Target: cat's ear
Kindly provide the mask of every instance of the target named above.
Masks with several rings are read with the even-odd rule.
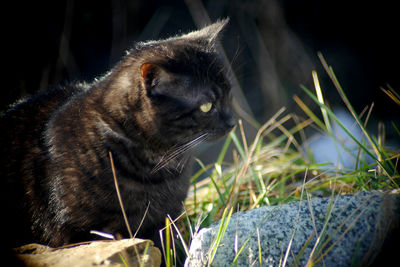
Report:
[[[163,85],[164,85],[172,80],[172,76],[165,70],[160,66],[156,64],[150,63],[145,63],[141,65],[140,70],[140,81],[143,88],[149,93],[160,91],[160,89],[164,87]]]
[[[229,21],[229,18],[225,18],[216,22],[197,31],[188,34],[187,37],[194,39],[198,39],[204,42],[205,40],[208,44],[213,45],[220,36],[225,28]]]

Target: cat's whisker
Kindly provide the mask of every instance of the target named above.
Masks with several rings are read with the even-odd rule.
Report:
[[[181,154],[187,150],[195,146],[201,142],[206,138],[208,134],[203,134],[193,140],[181,146],[177,149],[171,153],[169,157],[175,158],[174,157],[177,155]]]
[[[168,155],[165,160],[166,161],[168,161],[183,153],[189,149],[195,146],[201,142],[206,138],[208,134],[203,134],[198,137],[179,147],[175,150],[172,151],[172,153],[168,153]]]
[[[184,144],[171,152],[167,152],[161,159],[154,167],[151,172],[151,173],[155,173],[166,166],[169,162],[175,159],[190,149],[196,146],[206,139],[208,135],[208,133],[204,133],[196,138]]]
[[[190,149],[197,145],[203,141],[204,141],[208,134],[207,133],[201,135],[193,140],[177,148],[177,149],[172,151],[172,153],[167,153],[166,156],[164,155],[158,164],[153,168],[152,173],[154,173],[165,167],[169,162],[185,152]]]
[[[182,158],[178,163],[176,167],[176,169],[179,173],[183,173],[182,172],[186,164],[189,159],[189,158],[190,157],[186,156]]]

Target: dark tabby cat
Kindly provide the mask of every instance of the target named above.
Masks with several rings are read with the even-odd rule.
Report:
[[[74,242],[93,239],[90,230],[98,230],[128,236],[114,185],[109,153],[112,153],[122,198],[132,231],[137,230],[148,206],[149,210],[137,236],[157,241],[158,231],[164,224],[167,213],[172,217],[180,215],[189,184],[188,176],[190,149],[202,141],[220,138],[234,127],[230,106],[230,84],[226,77],[226,71],[216,51],[216,39],[228,21],[222,20],[198,31],[168,39],[137,44],[108,74],[90,84],[82,83],[47,91],[19,102],[1,116],[1,161],[0,172],[2,181],[3,231],[2,236],[8,236],[14,246],[32,242],[58,246]]]

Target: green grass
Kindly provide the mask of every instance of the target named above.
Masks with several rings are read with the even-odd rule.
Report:
[[[399,188],[400,181],[399,168],[400,151],[391,151],[384,143],[384,131],[378,131],[378,135],[372,134],[367,128],[373,105],[359,114],[350,103],[332,68],[328,66],[324,58],[318,54],[323,66],[348,110],[363,133],[361,140],[355,137],[350,130],[345,127],[329,106],[320,87],[317,72],[312,72],[315,93],[304,85],[300,87],[313,101],[315,106],[309,107],[297,95],[292,98],[304,113],[297,116],[287,113],[284,107],[259,128],[255,137],[250,143],[240,120],[237,128],[228,135],[215,163],[206,165],[197,159],[200,170],[191,177],[192,185],[185,203],[185,213],[180,221],[173,223],[177,232],[179,227],[180,237],[175,243],[182,243],[185,252],[181,253],[181,262],[170,263],[166,266],[179,266],[188,255],[188,246],[193,235],[199,228],[208,226],[218,220],[222,220],[217,235],[209,250],[209,264],[211,264],[233,211],[246,211],[266,205],[277,205],[301,199],[305,189],[308,198],[315,196],[330,196],[353,193],[366,190]],[[337,125],[358,145],[356,164],[353,169],[343,169],[330,162],[317,164],[312,155],[303,145],[307,139],[304,128],[313,127],[335,140],[338,149],[349,149],[343,141],[334,134],[333,125]],[[321,245],[317,240],[309,260],[308,267],[322,259]],[[400,98],[393,88],[381,90],[400,106]],[[391,122],[400,139],[399,124]],[[366,155],[373,159],[373,163],[366,162]],[[321,114],[312,111],[317,105]],[[261,265],[261,248],[259,248],[259,260]],[[291,121],[295,122],[291,128],[287,127]],[[235,249],[239,255],[243,247]],[[226,160],[229,154],[233,160]],[[283,267],[286,263],[283,254]],[[299,121],[300,116],[306,117]]]

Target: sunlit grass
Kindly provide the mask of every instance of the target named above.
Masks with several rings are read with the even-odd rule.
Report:
[[[355,111],[334,73],[320,53],[318,54],[326,72],[331,79],[343,102],[363,134],[361,139],[354,136],[350,129],[346,128],[329,106],[323,96],[323,90],[320,86],[317,73],[312,71],[315,94],[308,87],[300,86],[320,110],[322,114],[316,114],[313,107],[307,106],[304,101],[295,95],[293,100],[301,109],[306,117],[299,121],[298,117],[286,112],[286,108],[281,108],[265,123],[259,128],[254,139],[250,143],[240,120],[237,128],[228,135],[215,163],[205,165],[200,160],[196,161],[200,168],[191,178],[192,185],[185,203],[185,211],[181,225],[179,242],[184,243],[186,258],[188,255],[187,246],[199,228],[208,226],[216,221],[221,220],[218,232],[210,247],[208,259],[211,264],[225,231],[232,212],[251,210],[263,206],[277,205],[302,199],[304,190],[307,192],[307,199],[316,196],[331,197],[335,195],[353,193],[366,190],[399,188],[400,181],[399,168],[400,152],[388,149],[382,140],[385,140],[385,131],[378,131],[377,135],[372,134],[367,128],[373,105],[359,113]],[[312,154],[303,143],[305,134],[304,129],[311,126],[319,128],[319,132],[328,136],[334,141],[337,150],[352,151],[334,132],[333,125],[340,127],[357,146],[356,163],[353,169],[342,168],[334,162],[316,163]],[[321,260],[320,245],[317,240],[309,260],[309,266]],[[398,94],[391,88],[383,91],[394,101],[398,100]],[[399,126],[394,121],[392,125],[400,138]],[[242,248],[236,248],[237,253],[236,260]],[[367,161],[367,154],[374,162]],[[229,155],[234,160],[227,160]],[[258,252],[261,256],[261,246]]]

